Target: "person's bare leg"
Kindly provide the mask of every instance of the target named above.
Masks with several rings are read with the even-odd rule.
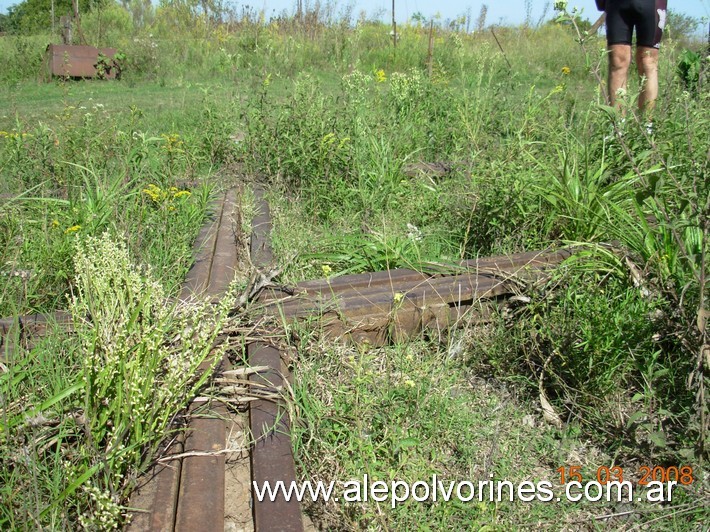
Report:
[[[612,106],[616,104],[617,92],[621,89],[626,89],[627,83],[628,71],[631,60],[631,46],[626,44],[615,44],[608,47],[609,58],[608,87],[609,95],[609,101]]]
[[[658,96],[658,59],[659,53],[658,49],[651,47],[637,46],[636,53],[636,59],[638,72],[643,80],[643,84],[639,98],[638,106],[641,111],[652,111],[655,105],[655,101]]]

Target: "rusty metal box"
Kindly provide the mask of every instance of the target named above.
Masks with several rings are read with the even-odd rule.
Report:
[[[97,66],[100,54],[108,58],[113,59],[116,53],[116,49],[112,48],[98,48],[90,46],[76,45],[61,45],[51,44],[47,46],[46,55],[46,61],[47,73],[50,77],[54,76],[69,77],[97,77]],[[116,76],[116,68],[111,68],[104,72],[104,77],[108,79],[114,79]]]

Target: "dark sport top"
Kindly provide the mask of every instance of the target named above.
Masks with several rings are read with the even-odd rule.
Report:
[[[607,43],[611,45],[616,44],[631,44],[633,29],[636,28],[636,36],[637,46],[642,46],[659,48],[666,20],[667,0],[606,0],[606,9]]]

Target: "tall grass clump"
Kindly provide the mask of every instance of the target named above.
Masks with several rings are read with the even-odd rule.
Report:
[[[584,251],[570,266],[570,284],[550,299],[562,298],[550,308],[548,299],[543,316],[562,303],[565,312],[580,313],[572,334],[562,333],[544,319],[542,342],[532,342],[546,354],[534,364],[541,382],[548,370],[565,391],[566,403],[585,410],[595,402],[594,395],[611,405],[596,412],[624,412],[606,423],[625,437],[614,440],[614,444],[647,447],[649,453],[683,452],[685,456],[703,457],[708,426],[705,390],[707,379],[704,357],[707,347],[706,317],[708,232],[705,218],[710,192],[705,176],[710,160],[707,141],[710,124],[706,108],[707,94],[691,95],[670,75],[665,76],[666,94],[656,105],[664,110],[651,114],[637,114],[635,95],[622,103],[622,110],[603,107],[586,114],[581,128],[563,127],[550,123],[540,124],[560,156],[557,163],[534,158],[542,171],[534,188],[548,234],[569,242],[583,242]],[[603,360],[585,351],[603,347],[607,336],[602,330],[591,336],[584,333],[599,320],[614,331],[615,343],[635,338],[631,345],[603,348]],[[568,378],[575,360],[589,366],[587,377],[594,380],[595,371],[602,370],[602,380],[591,386],[574,385],[580,380]],[[608,311],[586,309],[586,303],[595,301],[598,290],[608,291]],[[539,152],[549,156],[549,149],[529,143],[528,153]],[[570,395],[588,394],[589,400],[575,401]],[[568,359],[569,353],[581,348],[583,354]],[[633,322],[621,326],[618,319],[631,317]],[[595,419],[593,407],[582,418]],[[614,397],[612,387],[626,392]],[[654,119],[652,132],[646,123]],[[609,393],[600,393],[606,383]]]
[[[535,135],[520,138],[520,151],[533,162],[533,169],[525,172],[519,193],[528,241],[538,246],[557,241],[575,246],[577,253],[529,307],[519,310],[515,321],[501,327],[501,336],[488,355],[497,375],[516,374],[528,383],[532,393],[551,394],[565,419],[589,427],[601,443],[622,455],[640,453],[668,460],[675,456],[699,459],[704,455],[707,429],[706,371],[702,353],[706,351],[707,249],[708,237],[704,214],[710,193],[702,176],[708,171],[708,116],[704,108],[706,97],[694,98],[668,76],[666,97],[657,104],[665,109],[655,115],[653,133],[647,131],[646,117],[636,115],[634,98],[625,104],[625,121],[617,110],[594,104],[534,119]]]
[[[111,529],[121,524],[124,505],[139,471],[153,460],[159,445],[175,424],[179,414],[210,375],[196,370],[214,350],[215,340],[227,310],[226,303],[215,310],[209,302],[169,304],[162,286],[149,270],[133,265],[125,241],[105,235],[84,240],[76,245],[74,289],[70,307],[75,322],[76,340],[64,340],[55,367],[59,370],[52,386],[45,385],[30,365],[53,352],[50,345],[16,353],[0,375],[3,392],[0,473],[4,482],[1,523],[12,528],[27,526],[49,526]]]

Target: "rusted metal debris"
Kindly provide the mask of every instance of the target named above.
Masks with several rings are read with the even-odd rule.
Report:
[[[186,433],[169,450],[167,456],[194,452],[194,455],[157,464],[146,477],[147,481],[134,493],[129,505],[134,510],[128,530],[135,531],[171,530],[190,531],[220,531],[224,529],[225,487],[225,454],[211,452],[223,450],[226,444],[225,409],[221,404],[190,406],[190,421]],[[231,217],[236,201],[236,191],[231,190],[220,198],[212,217],[203,227],[195,244],[195,261],[186,278],[180,296],[181,300],[186,301],[194,297],[208,297],[216,302],[226,291],[234,275],[237,259]],[[208,360],[200,367],[200,371],[208,371],[214,360]]]
[[[138,485],[131,496],[129,507],[132,511],[129,524],[127,528],[130,531],[174,531],[175,517],[179,492],[182,467],[182,460],[173,460],[157,463],[139,479]],[[184,450],[184,433],[179,433],[175,440],[170,443],[163,456],[180,455]]]
[[[210,456],[188,456],[183,458],[175,527],[175,531],[220,531],[224,529],[225,491],[225,454],[214,454]],[[190,292],[207,295],[214,303],[225,295],[234,276],[237,263],[237,251],[232,224],[232,218],[236,203],[236,191],[232,189],[225,195],[219,217],[205,241],[203,253],[211,255],[211,261],[203,260],[196,264],[189,273],[181,297],[185,298]],[[185,442],[185,452],[212,452],[224,449],[226,444],[226,408],[220,402],[203,406],[192,405],[190,409],[190,421]],[[207,371],[214,365],[214,360],[205,360],[198,370]]]
[[[58,328],[68,331],[73,329],[73,322],[71,313],[64,311],[50,313],[21,316],[14,318],[6,318],[0,319],[0,360],[10,359],[18,343],[26,348],[30,348],[35,345],[38,340],[48,335],[51,330]]]
[[[519,293],[528,285],[549,275],[549,271],[571,255],[571,250],[534,252],[464,261],[452,266],[432,266],[433,274],[403,269],[307,281],[286,290],[275,288],[264,291],[259,298],[264,312],[279,319],[294,320],[317,317],[325,335],[378,345],[407,338],[422,331],[439,331],[454,326],[473,315],[485,318],[501,297]],[[225,502],[225,455],[216,451],[225,450],[225,407],[210,404],[190,407],[190,428],[168,447],[162,458],[177,457],[173,460],[162,460],[143,477],[129,504],[134,511],[128,530],[223,530]],[[289,373],[277,348],[265,339],[246,346],[250,367],[269,368],[250,375],[249,380],[278,400],[261,398],[250,402],[250,426],[254,443],[251,449],[252,480],[260,487],[266,482],[282,481],[287,485],[296,479],[290,432],[290,422],[283,392],[287,388]],[[179,298],[185,301],[195,296],[208,297],[215,302],[225,293],[234,275],[237,261],[231,216],[236,204],[235,191],[221,197],[213,217],[202,229],[195,244],[196,260],[187,277]],[[258,501],[252,490],[252,508],[255,530],[304,530],[300,504],[294,499],[287,502],[281,493],[276,501]],[[52,322],[71,329],[72,317],[66,311],[46,316],[31,316],[0,320],[0,354],[11,347],[8,341],[17,337],[27,345],[35,337],[44,335]],[[255,194],[259,211],[252,223],[251,260],[256,267],[264,270],[273,266],[274,259],[269,242],[272,220],[261,188]],[[210,360],[201,370],[206,371],[212,365]]]
[[[190,410],[190,420],[185,440],[184,451],[195,455],[183,457],[174,530],[187,532],[198,530],[209,532],[216,532],[224,530],[225,505],[225,453],[215,453],[226,448],[226,408],[220,404],[210,404],[203,408],[192,406]]]
[[[250,426],[255,443],[251,450],[252,481],[261,488],[267,482],[275,483],[281,480],[287,486],[296,480],[295,466],[290,435],[290,419],[284,402],[262,399],[250,403]],[[259,501],[252,491],[252,505],[255,530],[260,531],[285,530],[298,532],[303,530],[303,524],[300,504],[294,497],[288,502],[281,493],[275,501]],[[249,377],[251,381],[274,391],[283,389],[284,377],[288,372],[282,361],[281,354],[277,348],[265,342],[254,342],[247,346],[250,367],[269,367],[268,371],[263,371]],[[263,188],[259,187],[255,191],[255,197],[259,211],[252,221],[252,235],[250,250],[252,263],[259,268],[268,268],[274,260],[270,244],[271,218],[268,204],[264,198]]]
[[[321,330],[329,337],[347,339],[356,343],[367,342],[374,345],[403,340],[424,331],[439,333],[465,321],[464,317],[478,314],[478,318],[485,317],[490,311],[490,305],[502,296],[514,295],[524,290],[526,285],[544,278],[549,270],[571,255],[571,250],[564,249],[556,251],[532,252],[464,261],[455,267],[462,272],[452,275],[435,274],[431,275],[405,269],[346,276],[300,283],[287,291],[294,296],[284,296],[284,291],[277,289],[267,292],[265,312],[289,320],[318,317]]]
[[[45,67],[48,78],[55,76],[60,77],[93,78],[100,77],[104,79],[115,79],[120,72],[118,66],[115,62],[116,48],[97,48],[92,46],[76,45],[65,45],[49,44],[45,53]],[[106,65],[100,65],[100,56],[106,60]]]

